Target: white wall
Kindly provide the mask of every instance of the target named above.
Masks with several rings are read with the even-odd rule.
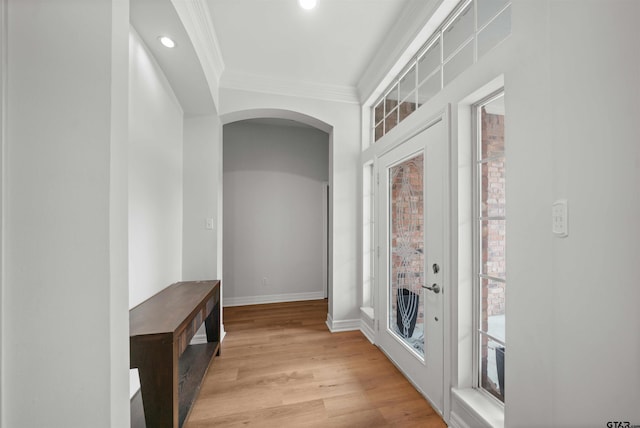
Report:
[[[456,175],[458,164],[467,169],[468,161],[458,158],[458,144],[463,144],[469,117],[457,113],[472,93],[504,74],[506,113],[507,198],[507,330],[505,427],[603,427],[610,421],[640,422],[640,336],[637,332],[640,321],[638,279],[640,275],[640,144],[640,127],[636,118],[640,117],[640,52],[637,48],[640,3],[633,1],[513,1],[512,36],[492,51],[393,131],[401,133],[450,103],[452,107],[452,172]],[[470,379],[459,370],[457,357],[470,349],[464,314],[457,318],[455,311],[469,309],[468,301],[453,300],[452,387],[468,388]],[[569,237],[556,239],[551,232],[551,203],[563,197],[569,200]],[[451,293],[457,300],[466,281],[460,275]],[[451,408],[464,420],[465,407],[454,397]],[[478,421],[465,420],[471,426],[481,426]],[[469,188],[466,183],[458,183],[459,189]],[[454,212],[465,207],[455,203]],[[458,201],[457,187],[452,200]]]
[[[361,172],[359,165],[360,149],[360,109],[357,104],[353,104],[316,100],[300,97],[295,97],[228,89],[220,90],[220,105],[219,114],[224,124],[239,119],[264,116],[263,112],[267,111],[285,118],[302,118],[320,126],[324,125],[330,134],[329,152],[330,216],[329,305],[328,325],[335,330],[344,328],[353,329],[359,328],[359,286],[357,282],[358,232],[361,216],[357,208],[358,182]]]
[[[182,277],[183,163],[183,114],[182,109],[163,73],[133,28],[130,35],[129,112],[129,281],[130,287],[129,304],[133,307],[172,283],[180,281]]]
[[[4,237],[2,352],[3,358],[1,425],[7,427],[94,427],[127,426],[129,418],[126,369],[128,365],[126,255],[126,228],[122,227],[125,217],[126,192],[115,174],[126,175],[126,96],[128,3],[106,1],[30,2],[8,0],[8,64],[2,71],[10,87],[6,100],[6,168],[4,175],[3,201],[5,205]]]
[[[549,85],[545,92],[549,118],[540,137],[551,137],[541,146],[551,157],[541,172],[530,157],[519,156],[512,168],[519,173],[514,184],[518,185],[524,176],[535,177],[543,172],[552,176],[550,192],[545,195],[544,229],[530,228],[516,223],[512,232],[523,249],[527,239],[549,227],[548,205],[555,199],[568,198],[570,215],[569,238],[546,240],[544,250],[552,255],[549,283],[537,296],[522,295],[513,311],[530,317],[522,329],[523,335],[540,334],[533,308],[552,304],[550,344],[536,353],[551,352],[552,365],[547,369],[552,377],[552,423],[556,426],[603,426],[609,420],[622,420],[637,424],[640,418],[640,336],[637,332],[640,321],[638,280],[640,276],[640,146],[640,126],[636,120],[640,115],[640,51],[636,48],[640,35],[637,24],[640,13],[640,4],[636,1],[592,2],[549,2],[549,59],[548,63]],[[546,282],[538,267],[516,254],[509,267],[521,276],[522,290],[531,290]],[[538,135],[516,128],[517,149],[540,143]],[[532,209],[531,201],[519,192],[513,192],[513,206]],[[507,409],[507,421],[524,427],[526,415],[517,416]],[[522,71],[524,85],[533,85],[536,80],[534,73]],[[519,108],[523,120],[527,106],[526,98],[521,98]],[[528,355],[531,362],[530,350],[521,349],[519,355]],[[515,391],[525,391],[525,384],[517,384]]]
[[[224,295],[227,304],[317,298],[324,297],[323,267],[323,189],[328,179],[328,134],[317,129],[254,123],[245,121],[224,125],[223,165],[224,171],[224,270],[225,274]]]
[[[640,191],[640,128],[635,118],[640,117],[640,53],[637,48],[640,3],[627,1],[599,2],[553,1],[534,5],[529,2],[514,3],[514,36],[519,49],[506,78],[507,96],[507,211],[509,218],[507,234],[507,330],[508,356],[506,371],[507,403],[505,421],[510,428],[537,425],[599,427],[612,420],[640,422],[640,337],[636,332],[640,323],[638,279],[640,275]],[[554,200],[564,198],[569,200],[569,238],[552,238],[550,208]]]
[[[111,69],[112,76],[111,95],[111,136],[110,159],[110,207],[109,211],[110,243],[110,280],[111,284],[110,307],[111,330],[110,334],[111,384],[110,392],[111,408],[111,419],[110,423],[111,427],[127,426],[130,419],[130,402],[126,393],[130,385],[130,379],[126,375],[129,368],[129,308],[127,304],[129,296],[128,233],[128,165],[129,147],[127,123],[128,119],[129,49],[129,1],[115,1],[112,6],[112,17],[121,17],[112,21],[113,37],[112,50],[114,58]]]
[[[218,247],[222,233],[222,163],[222,125],[216,114],[184,119],[184,174],[183,213],[183,280],[221,279],[222,271],[222,251]],[[209,218],[214,220],[214,229],[206,229],[206,221]]]
[[[0,160],[0,228],[0,243],[4,243],[5,203],[5,168],[6,126],[6,105],[7,101],[6,97],[7,89],[7,61],[8,51],[7,35],[8,33],[7,16],[8,0],[2,0],[0,3]],[[4,276],[4,244],[0,245],[0,415],[3,415],[4,391],[4,363],[5,359],[3,350],[4,348],[4,304],[6,300],[4,296],[5,283]],[[0,426],[3,426],[2,416],[0,416]]]
[[[183,163],[183,112],[166,77],[132,26],[129,32],[129,83],[128,210],[129,298],[129,309],[150,297],[169,285],[182,279]],[[130,370],[130,396],[140,388],[137,370]]]

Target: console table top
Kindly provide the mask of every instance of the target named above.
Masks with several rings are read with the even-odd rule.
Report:
[[[208,281],[189,281],[172,284],[130,310],[130,337],[146,335],[165,334],[173,334],[180,330],[184,322],[190,319],[196,307],[202,302],[210,298],[219,284],[220,280],[212,280]]]

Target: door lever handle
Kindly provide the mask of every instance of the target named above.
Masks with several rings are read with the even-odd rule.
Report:
[[[440,293],[441,289],[439,285],[435,283],[430,287],[425,285],[422,285],[422,288],[432,291],[436,294]]]

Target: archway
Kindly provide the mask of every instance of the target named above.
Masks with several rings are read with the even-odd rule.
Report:
[[[333,130],[333,126],[321,120],[309,115],[291,110],[281,109],[253,109],[249,110],[246,110],[231,112],[220,115],[220,118],[223,124],[227,124],[242,120],[264,118],[271,118],[292,120],[306,124],[325,132],[331,136]]]
[[[225,282],[228,286],[226,300],[228,305],[237,305],[313,299],[332,296],[332,249],[331,158],[332,126],[314,117],[295,111],[280,109],[251,109],[220,115],[224,128],[222,143],[225,147],[223,158],[223,199],[225,232],[223,258]],[[290,277],[308,278],[304,281],[316,283],[318,275],[301,275],[299,264],[287,266],[285,260],[304,259],[306,253],[307,263],[322,257],[321,269],[311,271],[320,275],[322,287],[294,284]],[[310,176],[314,175],[312,186],[321,185],[323,194],[315,195],[316,187],[306,187],[309,193],[298,193],[296,198],[287,195],[288,204],[282,204],[284,187],[294,186],[287,181],[275,180],[282,189],[274,189],[274,174],[288,175],[287,180],[298,181],[294,192],[300,192],[300,185],[308,186]],[[274,156],[278,158],[277,163],[282,170],[271,171],[267,165]],[[291,233],[296,225],[303,217],[308,228]],[[314,226],[311,216],[321,216],[322,230]],[[315,164],[324,165],[324,176],[320,179],[315,170]],[[283,229],[281,216],[293,221]],[[238,268],[240,261],[250,264],[250,269]],[[317,242],[323,243],[322,251],[315,252]],[[319,154],[313,145],[321,143],[323,148]],[[288,246],[277,247],[284,239]],[[255,228],[254,222],[260,223],[263,227]],[[278,128],[277,137],[270,131]],[[298,251],[291,254],[291,247],[296,247]],[[288,145],[288,150],[281,151],[284,144]],[[243,159],[238,158],[238,150],[242,152]],[[256,253],[264,255],[254,260]],[[277,251],[282,252],[281,257],[273,253]],[[249,175],[254,182],[247,183]],[[238,248],[241,242],[245,243],[242,249]],[[309,194],[319,197],[316,201]],[[250,128],[252,137],[247,136]],[[290,152],[298,152],[294,157]],[[244,140],[251,138],[256,142]],[[276,144],[274,138],[281,140]],[[236,144],[245,148],[240,150]]]

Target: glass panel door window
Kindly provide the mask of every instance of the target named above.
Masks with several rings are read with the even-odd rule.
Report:
[[[424,228],[423,209],[424,205],[423,176],[424,155],[420,154],[391,168],[389,176],[390,202],[390,247],[391,251],[389,299],[390,308],[389,313],[389,325],[396,335],[420,356],[424,359],[424,313],[421,300],[422,288],[424,281]]]
[[[504,104],[504,93],[493,96],[476,106],[477,133],[475,170],[475,226],[476,244],[475,255],[476,311],[477,333],[476,342],[478,386],[503,402],[505,397],[504,376],[504,365],[506,354],[505,325],[505,294],[507,282],[506,269],[506,179],[504,124],[505,113]]]

